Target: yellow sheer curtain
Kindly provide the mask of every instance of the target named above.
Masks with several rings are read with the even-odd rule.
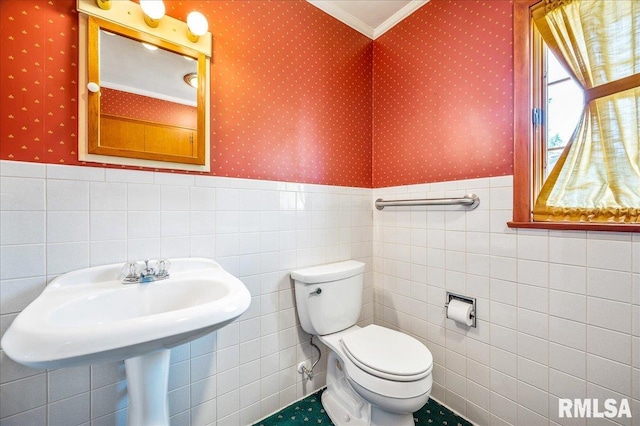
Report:
[[[640,0],[545,0],[545,6],[534,11],[534,21],[545,41],[585,90],[585,105],[582,118],[570,141],[543,186],[534,207],[534,221],[608,222],[623,223],[640,223]]]

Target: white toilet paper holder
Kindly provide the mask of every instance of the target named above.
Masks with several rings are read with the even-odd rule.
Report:
[[[446,292],[446,296],[445,309],[446,318],[449,318],[448,311],[448,307],[450,302],[454,299],[456,299],[465,303],[468,303],[472,305],[471,316],[472,322],[471,327],[477,328],[476,321],[476,298],[466,296],[450,292]]]

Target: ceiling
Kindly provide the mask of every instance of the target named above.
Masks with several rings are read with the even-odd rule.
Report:
[[[408,16],[416,10],[428,2],[430,0],[307,0],[308,2],[349,26],[360,32],[369,38],[374,39],[378,37]]]

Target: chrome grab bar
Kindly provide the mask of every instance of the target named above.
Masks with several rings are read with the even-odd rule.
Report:
[[[422,199],[398,200],[388,200],[378,199],[375,201],[375,205],[378,210],[382,210],[385,206],[423,206],[446,205],[463,205],[470,209],[474,209],[479,205],[480,201],[479,197],[475,194],[467,194],[461,198],[444,198]]]

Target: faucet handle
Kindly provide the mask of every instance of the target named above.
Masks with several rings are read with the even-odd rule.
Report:
[[[123,277],[122,280],[124,282],[138,282],[140,277],[138,269],[138,265],[134,262],[128,262],[123,265],[121,272]]]
[[[156,264],[157,270],[157,276],[162,277],[168,277],[169,275],[169,271],[171,264],[169,260],[165,259],[159,259]]]

